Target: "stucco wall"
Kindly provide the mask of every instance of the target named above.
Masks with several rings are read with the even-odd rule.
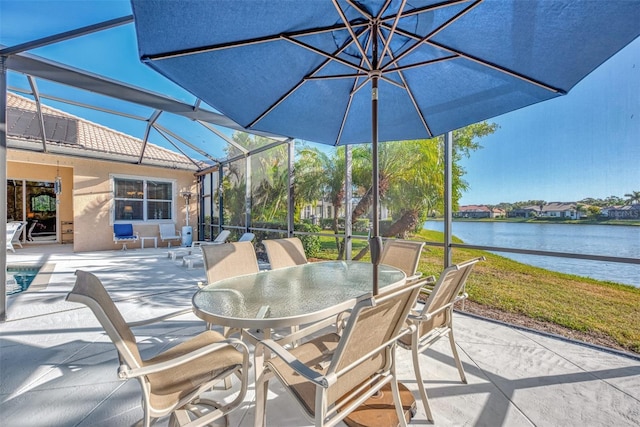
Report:
[[[128,175],[144,178],[158,178],[176,181],[175,212],[174,222],[179,230],[185,224],[186,206],[179,192],[187,190],[197,194],[196,182],[193,172],[155,167],[112,162],[83,158],[79,158],[16,150],[8,150],[7,156],[8,178],[53,181],[58,167],[63,181],[60,199],[60,221],[74,221],[74,251],[112,250],[121,247],[114,244],[113,239],[112,201],[113,197],[110,174]],[[132,221],[135,230],[142,236],[157,236],[160,245],[157,221],[141,222]],[[193,226],[197,225],[197,198],[191,198],[189,224]],[[139,243],[126,245],[130,248],[141,247]],[[152,242],[146,241],[144,247],[150,247]]]

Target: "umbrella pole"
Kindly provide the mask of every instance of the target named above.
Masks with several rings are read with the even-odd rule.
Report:
[[[379,266],[382,247],[382,240],[379,234],[379,176],[378,153],[378,75],[373,73],[372,78],[372,178],[373,195],[372,224],[372,234],[370,241],[371,258],[373,266],[373,295],[379,294],[378,280]],[[374,42],[373,57],[375,63],[377,58],[377,43]],[[374,41],[378,38],[374,36]]]

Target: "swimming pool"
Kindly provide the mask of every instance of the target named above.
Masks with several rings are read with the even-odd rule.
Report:
[[[9,295],[15,294],[26,291],[37,275],[40,269],[38,266],[27,266],[7,265],[7,273],[6,294]]]

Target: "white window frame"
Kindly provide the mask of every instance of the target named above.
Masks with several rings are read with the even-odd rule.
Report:
[[[168,223],[177,223],[177,202],[178,204],[177,180],[173,179],[147,176],[143,176],[120,174],[110,174],[111,203],[110,210],[110,220],[111,224],[126,223],[136,223],[140,224],[145,223],[151,224]],[[139,180],[143,181],[143,219],[139,220],[135,219],[131,220],[115,220],[116,211],[115,182],[116,179],[129,180]],[[166,183],[170,183],[172,187],[171,214],[171,219],[159,219],[147,218],[147,181],[153,181]]]

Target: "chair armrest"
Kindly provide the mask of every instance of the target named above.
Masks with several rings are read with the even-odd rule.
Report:
[[[257,343],[255,349],[255,354],[260,355],[264,350],[260,347],[266,347],[274,354],[285,362],[286,364],[308,380],[324,388],[328,388],[329,384],[324,376],[320,373],[310,368],[301,362],[283,347],[273,340],[269,339],[267,340],[263,340]]]
[[[415,315],[413,314],[409,314],[408,319],[415,322],[423,322],[429,320],[436,315],[448,309],[452,308],[453,304],[459,300],[456,298],[451,302],[442,306],[438,309],[434,311],[424,314]]]
[[[143,376],[159,372],[185,364],[210,353],[217,351],[230,345],[242,348],[243,356],[243,364],[248,364],[249,350],[246,344],[238,339],[230,338],[225,340],[210,344],[194,351],[183,355],[174,359],[140,368],[128,369],[125,365],[121,365],[118,374],[121,379],[128,379]]]
[[[127,323],[128,327],[136,327],[143,326],[155,323],[171,318],[183,315],[185,314],[192,313],[192,309],[189,308],[174,312],[168,314],[145,320]]]

